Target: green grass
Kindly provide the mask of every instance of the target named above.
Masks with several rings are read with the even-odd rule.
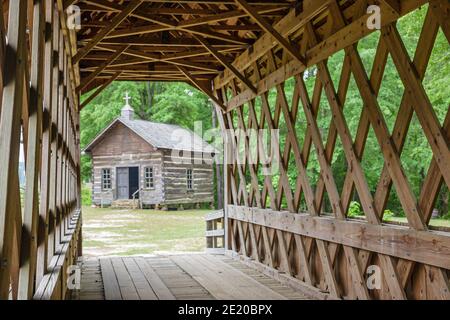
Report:
[[[438,218],[435,218],[431,219],[429,224],[430,226],[439,227],[445,227],[450,228],[450,220],[446,219]],[[408,223],[407,218],[405,217],[396,217],[390,216],[392,217],[388,217],[384,218],[384,221],[388,222],[393,221],[393,222]]]
[[[203,251],[205,247],[205,232],[206,228],[204,218],[209,210],[168,211],[170,212],[150,210],[122,210],[93,208],[87,206],[83,208],[83,246],[84,254],[92,256],[119,255],[134,255],[151,254],[165,252],[192,252]]]

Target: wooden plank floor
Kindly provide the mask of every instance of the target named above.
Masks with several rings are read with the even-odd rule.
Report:
[[[177,255],[146,257],[122,257],[91,259],[81,262],[82,276],[81,289],[74,297],[75,299],[90,300],[208,300],[214,299],[225,300],[282,300],[286,299],[305,300],[310,298],[303,294],[268,277],[236,260],[223,256],[217,256],[202,254],[188,254],[184,255]]]

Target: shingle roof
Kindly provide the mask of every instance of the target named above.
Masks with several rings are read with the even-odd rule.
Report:
[[[207,143],[199,136],[190,130],[181,127],[177,125],[173,125],[140,120],[130,120],[120,117],[115,120],[96,137],[84,150],[84,151],[89,153],[97,143],[113,126],[119,122],[127,127],[155,148],[199,152],[208,153],[217,152],[212,146]]]

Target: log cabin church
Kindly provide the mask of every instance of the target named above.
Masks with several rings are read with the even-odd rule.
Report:
[[[214,201],[213,166],[214,148],[193,132],[178,126],[135,119],[133,109],[129,103],[130,98],[127,93],[125,98],[126,104],[121,111],[121,115],[95,137],[93,141],[85,148],[84,152],[92,157],[92,195],[93,205],[100,206],[129,207],[139,206],[149,208],[164,209],[175,208],[179,209],[197,207],[207,204],[212,206]]]

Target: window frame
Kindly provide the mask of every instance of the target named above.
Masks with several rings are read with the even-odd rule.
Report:
[[[112,189],[112,169],[110,168],[102,168],[101,171],[101,183],[102,191],[111,191]]]
[[[154,167],[150,166],[149,166],[145,167],[144,168],[144,188],[150,190],[155,189],[154,169]]]
[[[186,170],[186,186],[188,191],[194,191],[194,174],[193,169],[189,168],[187,169]]]

